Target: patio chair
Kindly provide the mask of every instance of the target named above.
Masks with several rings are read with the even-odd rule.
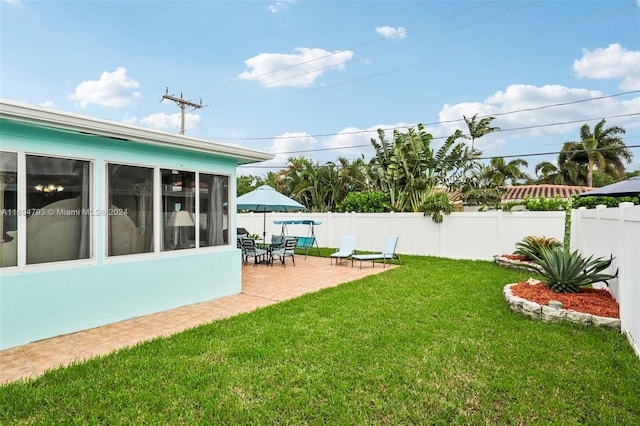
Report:
[[[271,240],[271,246],[272,250],[274,249],[278,249],[282,247],[284,243],[285,237],[281,235],[272,235]]]
[[[285,258],[290,256],[295,267],[295,251],[297,244],[297,237],[285,237],[283,245],[279,248],[274,250],[273,249],[271,254],[272,260],[277,256],[281,260],[282,265],[286,267]]]
[[[254,257],[254,267],[259,263],[269,262],[268,254],[268,250],[258,248],[256,243],[254,239],[250,238],[241,238],[240,240],[242,247],[242,252],[243,256],[244,264],[247,264],[250,257]]]
[[[394,235],[388,235],[385,240],[383,248],[381,252],[374,254],[354,254],[352,257],[352,267],[353,265],[353,260],[357,260],[360,261],[360,269],[362,269],[362,261],[372,260],[372,267],[375,267],[375,260],[382,260],[383,268],[387,267],[386,266],[386,260],[390,261],[396,259],[399,261],[400,265],[402,264],[399,255],[395,251],[397,244],[398,240],[398,236]]]
[[[333,259],[335,259],[337,265],[338,260],[347,259],[351,257],[355,251],[355,236],[351,235],[342,235],[341,241],[339,249],[334,253],[330,255],[331,259],[331,264],[333,264]]]

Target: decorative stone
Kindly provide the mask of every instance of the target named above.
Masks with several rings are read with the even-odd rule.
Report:
[[[534,302],[513,295],[511,288],[514,284],[508,284],[503,289],[503,294],[512,311],[520,313],[528,317],[541,320],[547,322],[555,322],[563,319],[582,324],[586,326],[593,325],[604,328],[619,330],[621,329],[620,319],[603,317],[560,308],[562,307],[561,303],[557,301],[550,301],[548,306],[542,306]],[[559,303],[560,307],[552,307],[553,302]]]
[[[548,302],[548,306],[551,308],[556,309],[562,309],[562,303],[558,301],[552,300]]]
[[[541,317],[542,321],[549,322],[556,322],[566,318],[566,311],[561,309],[554,308],[547,306],[542,306]]]
[[[619,329],[621,328],[621,324],[620,320],[621,319],[596,316],[592,316],[593,325],[604,328]]]

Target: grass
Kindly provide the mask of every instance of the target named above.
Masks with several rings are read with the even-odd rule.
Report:
[[[502,297],[503,285],[528,278],[527,274],[500,268],[489,262],[442,259],[430,257],[402,256],[403,267],[183,332],[168,338],[161,338],[79,364],[53,370],[33,381],[11,383],[0,387],[0,424],[241,424],[560,424],[565,425],[640,424],[640,362],[623,335],[613,331],[567,323],[542,323],[511,312]]]

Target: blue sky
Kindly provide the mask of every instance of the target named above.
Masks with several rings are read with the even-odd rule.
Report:
[[[284,167],[289,157],[305,155],[322,164],[342,156],[350,160],[363,155],[367,161],[374,155],[369,141],[377,129],[395,129],[422,123],[435,138],[435,145],[456,129],[467,130],[462,117],[493,115],[502,131],[483,137],[477,145],[485,157],[518,156],[528,161],[531,173],[536,163],[556,160],[556,153],[565,141],[579,140],[579,128],[586,123],[592,126],[603,118],[628,130],[624,138],[628,146],[640,146],[640,1],[244,1],[44,1],[2,0],[0,17],[1,37],[0,94],[2,98],[178,133],[180,109],[173,101],[161,100],[165,92],[206,106],[187,111],[186,135],[276,153],[276,159],[239,172],[261,174]],[[635,159],[627,170],[640,169],[640,148],[632,148]]]

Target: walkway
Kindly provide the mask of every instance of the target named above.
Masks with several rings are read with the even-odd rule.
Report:
[[[276,262],[273,267],[262,265],[255,266],[249,265],[243,266],[242,293],[226,297],[120,322],[88,330],[47,339],[0,351],[0,384],[12,381],[38,377],[48,370],[98,356],[160,336],[168,336],[199,325],[253,310],[325,288],[334,286],[384,271],[381,265],[363,267],[351,266],[351,262],[331,266],[328,258],[296,256],[296,267],[287,259],[287,268]]]

